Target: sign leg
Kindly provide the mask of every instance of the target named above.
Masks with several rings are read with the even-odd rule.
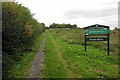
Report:
[[[84,38],[85,45],[84,43],[85,47],[85,53],[87,51],[86,48],[86,34],[85,36],[85,40]]]
[[[110,55],[110,47],[109,36],[109,32],[108,34],[108,38],[107,45],[108,51],[108,55]]]

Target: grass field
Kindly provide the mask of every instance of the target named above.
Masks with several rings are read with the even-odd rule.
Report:
[[[97,43],[96,42],[94,46],[92,43],[88,43],[87,52],[84,51],[83,32],[81,29],[51,29],[46,31],[46,37],[47,37],[45,45],[45,50],[46,48],[44,55],[44,60],[43,64],[44,66],[41,72],[42,74],[42,78],[117,78],[118,76],[118,56],[113,54],[112,54],[109,56],[107,56],[107,54],[105,50],[106,49],[101,47],[106,43],[103,42]],[[97,46],[99,45],[100,47]],[[96,48],[95,46],[96,44]]]

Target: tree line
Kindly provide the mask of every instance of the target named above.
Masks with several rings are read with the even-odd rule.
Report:
[[[65,23],[61,24],[54,23],[50,25],[49,28],[77,28],[77,25],[75,23],[74,25],[68,24],[63,24]]]
[[[34,14],[31,13],[29,9],[16,2],[6,2],[2,3],[2,45],[3,61],[3,77],[5,74],[6,76],[9,69],[12,64],[11,65],[12,60],[13,62],[17,62],[18,60],[18,63],[21,59],[20,55],[21,56],[25,55],[22,52],[25,51],[23,52],[27,51],[31,51],[32,50],[31,47],[32,47],[37,36],[41,34],[41,33],[45,31],[46,27],[44,23],[40,23],[35,19],[33,18]],[[20,54],[17,53],[21,52]]]

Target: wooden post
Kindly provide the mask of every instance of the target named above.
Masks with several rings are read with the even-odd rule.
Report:
[[[86,46],[86,34],[84,34],[84,40],[85,52],[87,51],[86,48],[87,44]]]

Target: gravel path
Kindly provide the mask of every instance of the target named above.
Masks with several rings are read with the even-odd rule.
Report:
[[[29,70],[27,74],[27,78],[39,78],[40,74],[40,70],[42,66],[41,62],[42,64],[42,59],[44,51],[44,46],[46,39],[46,37],[44,37],[42,44],[40,47],[40,50],[39,51],[35,56],[34,60],[32,62],[32,66]]]

